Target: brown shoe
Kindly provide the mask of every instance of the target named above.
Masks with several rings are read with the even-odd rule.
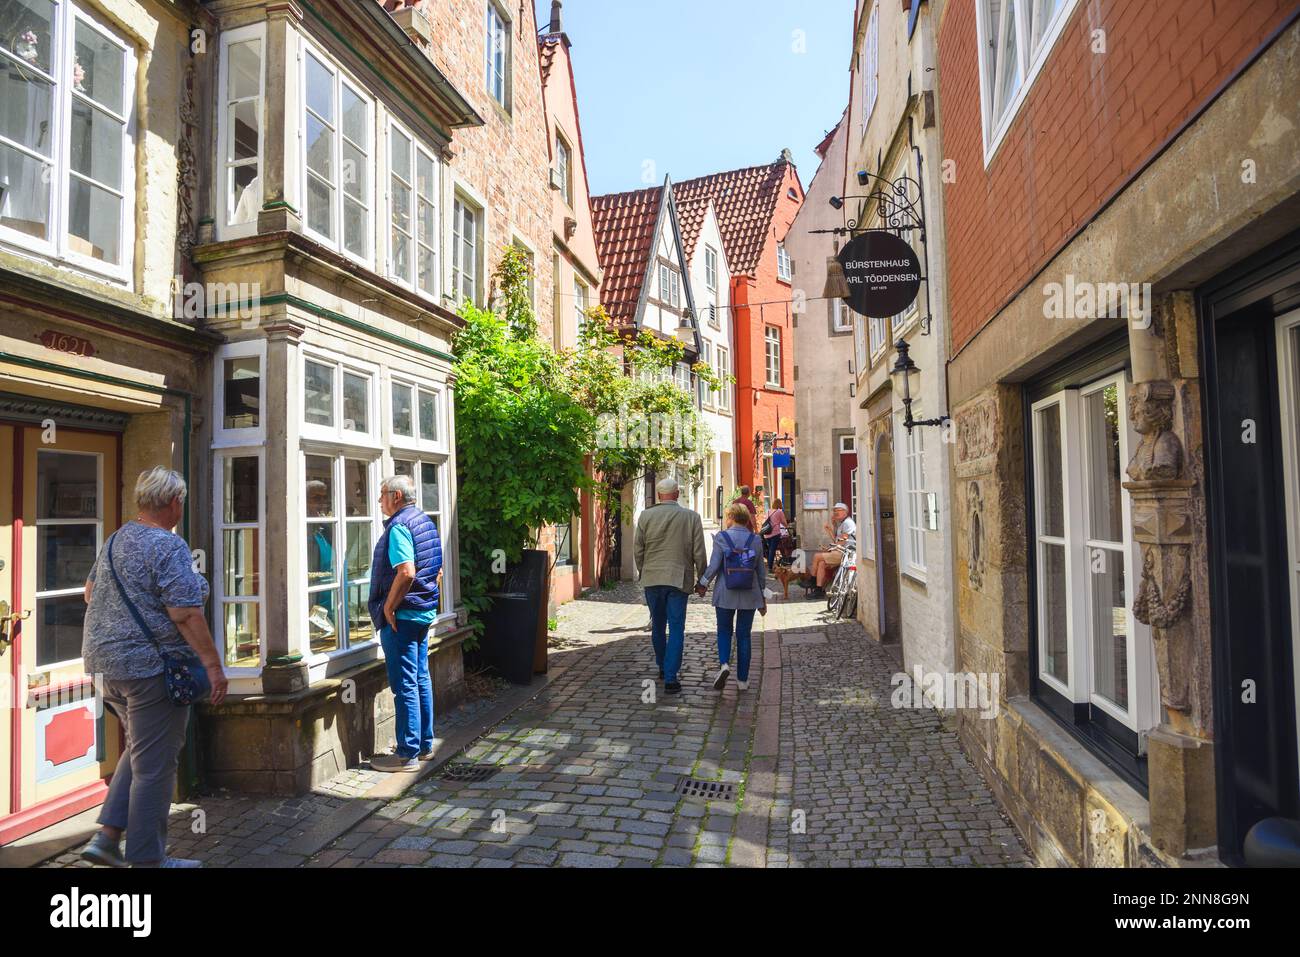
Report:
[[[388,773],[403,772],[414,772],[419,770],[420,762],[414,757],[405,758],[393,753],[382,755],[375,755],[370,762],[371,768],[375,770]]]

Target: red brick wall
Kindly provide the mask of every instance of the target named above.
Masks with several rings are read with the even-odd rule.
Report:
[[[946,241],[953,350],[959,350],[1171,136],[1298,6],[1294,0],[1081,0],[986,171],[983,154],[974,0],[949,0],[938,37],[939,90],[944,160],[956,162],[956,181],[945,186]],[[1092,31],[1104,29],[1107,53],[1092,53]]]

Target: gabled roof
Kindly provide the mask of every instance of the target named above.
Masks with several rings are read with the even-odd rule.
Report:
[[[674,191],[683,246],[683,251],[688,263],[693,260],[695,249],[709,208],[710,200],[706,197],[684,200],[679,187],[675,187]]]
[[[600,263],[604,276],[600,298],[609,315],[620,325],[630,325],[635,322],[642,289],[656,241],[656,227],[659,221],[664,187],[654,187],[635,191],[591,197],[594,230]]]
[[[784,155],[774,163],[725,172],[677,183],[673,189],[680,209],[711,200],[714,204],[724,245],[733,274],[755,276],[786,177],[787,169],[793,170],[793,163]],[[685,243],[692,249],[698,235],[698,228],[694,236]]]

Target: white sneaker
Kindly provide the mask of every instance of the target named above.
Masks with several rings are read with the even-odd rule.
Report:
[[[738,690],[743,691],[747,690],[749,686],[749,682],[737,680],[737,684]]]
[[[725,686],[730,675],[730,669],[728,664],[723,664],[720,669],[718,674],[713,684],[714,691],[721,691]]]

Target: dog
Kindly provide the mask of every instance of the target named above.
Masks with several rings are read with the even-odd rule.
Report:
[[[792,583],[805,588],[805,598],[812,581],[811,576],[806,575],[804,571],[800,570],[796,563],[778,559],[772,576],[782,584],[784,600],[789,601],[789,588]]]

